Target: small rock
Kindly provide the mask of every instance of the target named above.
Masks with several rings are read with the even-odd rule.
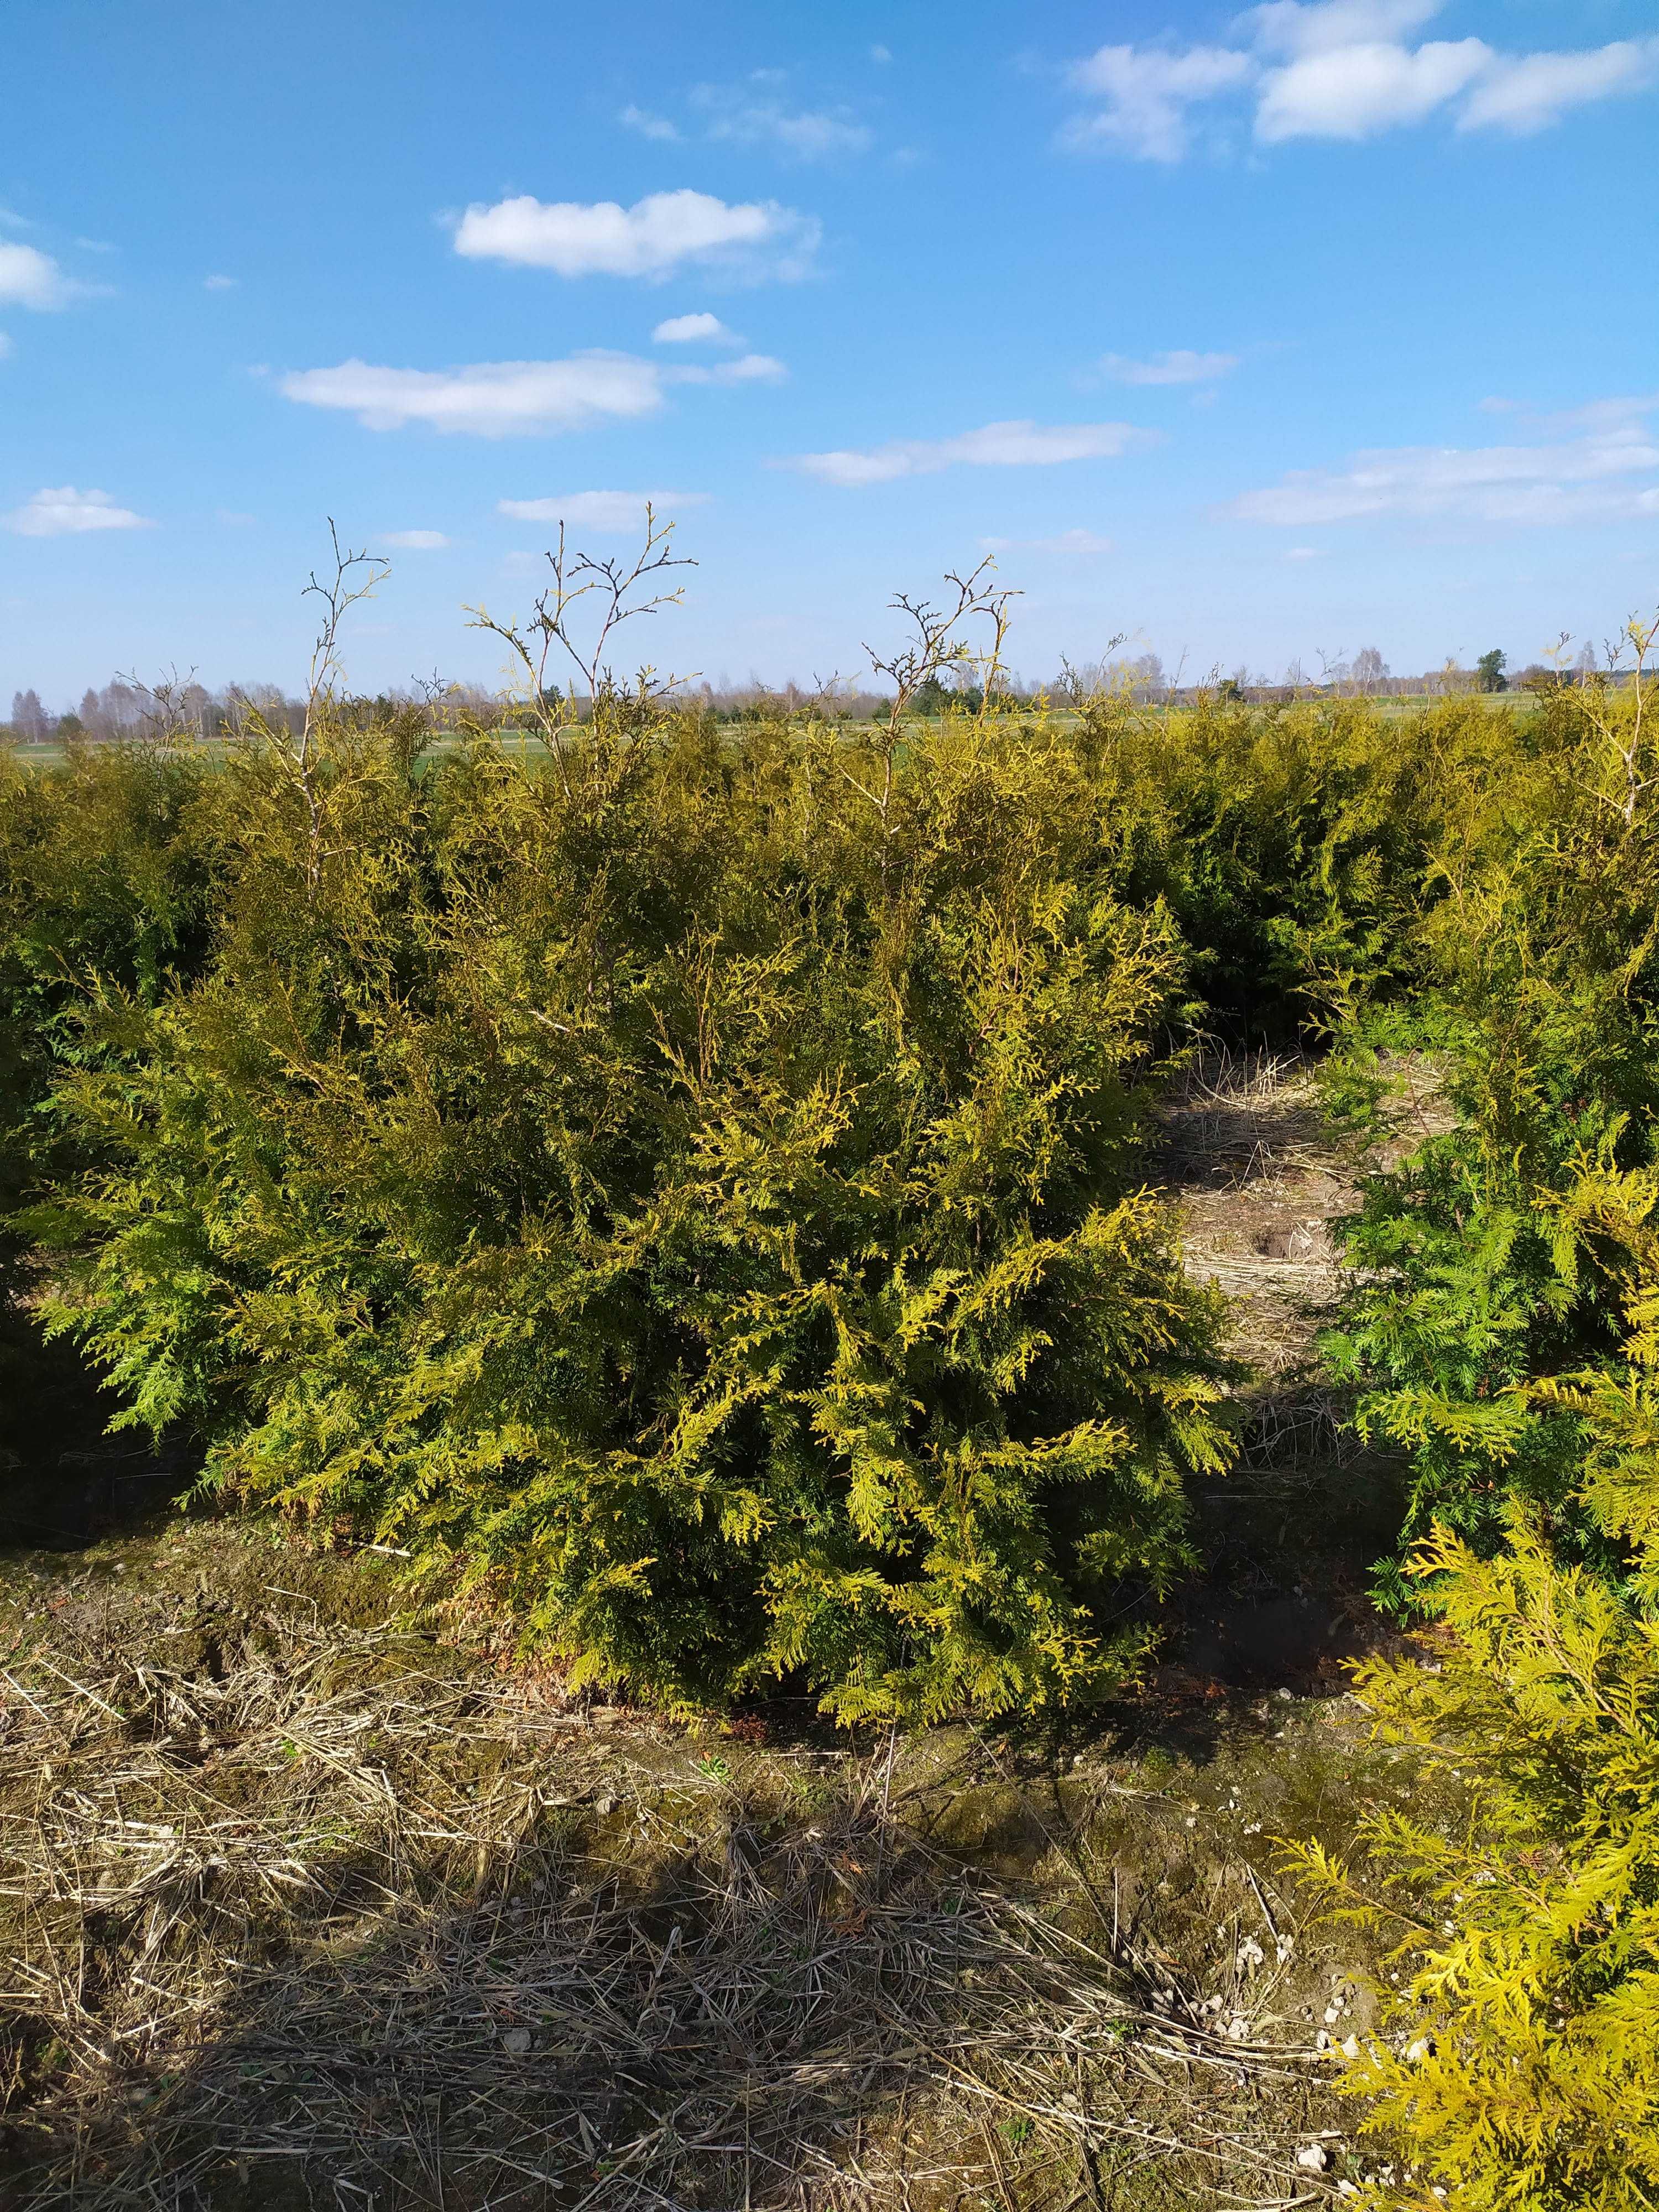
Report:
[[[1413,2064],[1420,2064],[1435,2055],[1437,2046],[1432,2037],[1425,2037],[1415,2040],[1407,2046],[1404,2054],[1407,2063]]]
[[[1240,1972],[1252,1972],[1265,1963],[1265,1954],[1261,1946],[1252,1937],[1247,1937],[1239,1946],[1237,1954],[1237,1964]]]
[[[1238,2042],[1247,2040],[1249,2033],[1249,2023],[1243,2014],[1235,2014],[1229,2021],[1226,2031],[1228,2039]]]
[[[1313,2144],[1299,2148],[1296,2154],[1296,2163],[1298,2168],[1310,2172],[1322,2173],[1328,2171],[1332,2163],[1331,2154],[1322,2144]]]
[[[1351,2033],[1340,2046],[1345,2057],[1352,2061],[1356,2060],[1359,2055],[1359,2046],[1358,2036]]]
[[[532,2038],[531,2031],[527,2027],[520,2027],[508,2029],[501,2038],[501,2048],[511,2055],[520,2056],[527,2054],[532,2047]]]

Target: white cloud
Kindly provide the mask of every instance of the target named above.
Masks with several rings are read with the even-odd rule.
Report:
[[[1200,353],[1186,349],[1162,352],[1144,362],[1114,354],[1104,356],[1099,366],[1111,379],[1127,385],[1146,386],[1186,386],[1213,382],[1228,374],[1239,365],[1239,357],[1222,352]]]
[[[642,529],[647,502],[660,515],[708,503],[709,495],[665,490],[634,492],[607,490],[590,490],[538,499],[499,501],[497,512],[514,520],[545,524],[564,523],[605,534],[627,534]]]
[[[1392,43],[1424,25],[1442,10],[1445,0],[1269,0],[1269,3],[1253,9],[1239,20],[1239,27],[1251,29],[1255,43],[1264,51],[1292,56],[1312,54],[1358,45]]]
[[[1249,46],[1105,46],[1071,68],[1073,88],[1103,104],[1064,125],[1061,142],[1078,149],[1105,149],[1165,163],[1179,161],[1190,148],[1189,108],[1232,94],[1254,98],[1255,137],[1266,144],[1307,137],[1358,141],[1447,112],[1462,131],[1498,127],[1518,134],[1543,129],[1587,102],[1643,90],[1659,81],[1659,36],[1625,40],[1578,52],[1508,54],[1474,37],[1411,44],[1410,36],[1442,12],[1444,0],[1270,0],[1239,16],[1234,27]]]
[[[1258,138],[1268,144],[1302,136],[1360,139],[1386,129],[1420,121],[1471,86],[1492,64],[1493,52],[1481,40],[1472,38],[1455,42],[1431,42],[1413,50],[1380,42],[1338,47],[1307,54],[1270,75],[1264,86],[1255,126]]]
[[[1103,555],[1114,550],[1113,540],[1083,528],[1073,528],[1050,537],[1022,539],[998,537],[981,538],[981,544],[987,551],[1022,550],[1080,557]]]
[[[1618,42],[1597,49],[1577,52],[1542,52],[1518,57],[1501,57],[1464,106],[1459,118],[1460,130],[1499,126],[1518,134],[1533,132],[1558,122],[1570,108],[1603,98],[1644,90],[1659,77],[1659,37]]]
[[[412,529],[384,533],[379,542],[395,550],[433,550],[445,549],[451,542],[444,532],[428,529]]]
[[[893,58],[891,52],[888,47],[881,44],[875,44],[869,50],[869,58],[879,66],[891,63]]]
[[[823,481],[848,487],[865,486],[921,474],[934,473],[956,465],[996,466],[1044,465],[1116,456],[1153,440],[1153,434],[1121,423],[1041,426],[1028,420],[992,423],[954,438],[938,441],[898,441],[866,451],[842,450],[798,456],[787,464]]]
[[[756,353],[712,366],[667,365],[620,352],[591,351],[557,361],[482,363],[439,372],[383,367],[353,359],[335,367],[291,372],[280,380],[283,395],[301,404],[352,413],[367,428],[385,432],[422,422],[438,431],[497,437],[579,430],[602,421],[637,419],[658,411],[671,385],[735,386],[783,380],[787,373],[781,362]]]
[[[1179,52],[1169,50],[1108,46],[1072,67],[1068,77],[1075,88],[1103,100],[1105,106],[1097,113],[1074,118],[1061,134],[1065,143],[1079,149],[1113,146],[1139,158],[1176,163],[1188,151],[1187,107],[1249,84],[1256,70],[1249,56],[1228,49],[1204,46]]]
[[[1301,562],[1323,557],[1323,549],[1309,546],[1296,546],[1287,550],[1285,556],[1285,560]]]
[[[737,385],[755,382],[779,382],[786,380],[788,373],[784,364],[774,357],[751,352],[732,361],[709,367],[696,366],[677,367],[662,372],[665,381],[689,384]]]
[[[0,302],[43,312],[63,308],[81,293],[82,288],[66,278],[52,257],[26,243],[0,240]]]
[[[714,313],[702,311],[669,318],[657,324],[651,334],[653,343],[672,344],[696,343],[741,343],[742,340]]]
[[[675,125],[669,119],[648,112],[630,103],[621,111],[618,118],[623,125],[637,131],[647,139],[665,143],[678,143],[681,135]]]
[[[704,84],[693,88],[691,103],[710,116],[707,136],[712,140],[748,147],[767,145],[793,159],[806,161],[854,155],[869,150],[874,134],[844,109],[789,111],[777,100],[755,97],[748,90]],[[763,80],[773,73],[756,72]]]
[[[19,535],[43,537],[152,526],[144,517],[117,504],[109,494],[94,489],[83,492],[71,486],[39,490],[22,506],[3,517],[4,527]]]
[[[209,275],[204,281],[204,288],[210,291],[223,291],[237,288],[239,280],[231,276],[216,273]]]
[[[1290,471],[1277,485],[1247,493],[1223,510],[1237,519],[1293,528],[1373,519],[1444,520],[1492,525],[1542,525],[1659,514],[1659,444],[1647,422],[1659,408],[1659,394],[1602,402],[1546,426],[1556,434],[1549,442],[1476,448],[1406,447],[1360,452],[1346,470]]]
[[[548,269],[568,278],[598,273],[661,280],[684,265],[708,267],[740,279],[797,278],[805,274],[821,235],[817,221],[773,201],[730,204],[709,194],[684,189],[649,195],[626,209],[617,202],[545,204],[526,195],[468,208],[455,228],[455,251],[466,257]]]
[[[634,419],[653,413],[663,404],[664,374],[657,364],[620,353],[591,352],[557,361],[484,363],[441,372],[374,366],[354,358],[334,367],[290,373],[281,380],[283,395],[301,404],[349,412],[371,430],[390,430],[422,422],[440,431],[494,436],[574,430],[606,419]]]

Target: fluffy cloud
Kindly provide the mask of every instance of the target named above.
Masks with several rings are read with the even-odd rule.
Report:
[[[1142,362],[1112,353],[1103,357],[1099,367],[1114,380],[1131,386],[1189,386],[1215,382],[1239,366],[1239,357],[1222,352],[1200,353],[1186,349],[1164,351]]]
[[[1241,27],[1251,29],[1255,45],[1265,52],[1293,56],[1314,54],[1353,46],[1394,42],[1422,27],[1441,10],[1444,0],[1271,0],[1241,17]]]
[[[514,520],[544,524],[565,523],[605,534],[629,534],[642,528],[647,503],[660,515],[708,503],[708,495],[665,490],[636,492],[592,490],[538,499],[519,500],[504,499],[498,502],[498,512]]]
[[[1105,555],[1114,550],[1113,540],[1083,528],[1073,528],[1050,537],[1020,539],[998,537],[981,538],[981,544],[987,551],[1023,550],[1076,557]]]
[[[446,533],[428,529],[412,529],[384,533],[379,542],[395,550],[442,550],[451,542]]]
[[[1494,57],[1484,41],[1472,38],[1455,42],[1431,42],[1413,50],[1394,45],[1370,43],[1329,48],[1306,54],[1270,75],[1264,85],[1256,118],[1256,137],[1268,144],[1302,136],[1360,139],[1386,129],[1419,121],[1468,88],[1489,69]]]
[[[126,530],[152,526],[145,519],[132,510],[118,506],[108,493],[94,489],[82,491],[70,486],[39,490],[22,506],[3,517],[4,526],[18,535],[44,537],[102,531]]]
[[[1658,395],[1603,402],[1542,427],[1554,434],[1541,443],[1475,448],[1407,447],[1360,452],[1345,470],[1291,471],[1276,485],[1247,493],[1224,511],[1242,520],[1297,528],[1371,519],[1443,520],[1493,525],[1539,525],[1659,514],[1659,447],[1647,420],[1659,407]]]
[[[13,305],[43,312],[63,308],[79,295],[82,289],[65,277],[54,258],[34,247],[17,241],[0,241],[0,304]]]
[[[600,273],[660,281],[686,265],[713,268],[737,279],[797,278],[805,274],[820,238],[817,221],[773,201],[729,204],[709,194],[684,189],[651,194],[626,209],[617,202],[546,204],[526,195],[468,208],[455,228],[454,249],[464,256],[550,270],[567,278]]]
[[[1182,52],[1105,46],[1069,71],[1073,87],[1104,102],[1097,112],[1073,118],[1062,133],[1064,143],[1081,149],[1114,147],[1139,159],[1178,162],[1188,148],[1186,107],[1249,84],[1256,70],[1249,55],[1218,47],[1200,46]]]
[[[1041,426],[1028,420],[992,423],[955,438],[936,441],[898,441],[866,451],[842,450],[798,456],[787,464],[823,481],[850,488],[939,471],[956,465],[993,466],[1043,465],[1114,457],[1152,441],[1152,434],[1122,423]]]
[[[666,319],[657,325],[651,333],[653,343],[676,344],[696,343],[741,343],[741,340],[712,313],[702,312],[687,313]]]
[[[1305,137],[1358,141],[1447,112],[1463,131],[1492,127],[1522,134],[1553,125],[1572,108],[1659,82],[1659,37],[1623,40],[1582,52],[1505,54],[1477,38],[1408,43],[1443,9],[1444,0],[1269,0],[1237,19],[1249,46],[1104,46],[1068,72],[1073,87],[1101,104],[1064,125],[1061,141],[1077,149],[1114,149],[1140,158],[1173,163],[1189,149],[1188,109],[1230,94],[1248,95],[1255,103],[1255,135],[1265,144]]]

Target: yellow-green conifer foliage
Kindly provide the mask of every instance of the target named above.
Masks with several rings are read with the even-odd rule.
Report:
[[[601,719],[573,738],[559,767],[526,766],[489,739],[418,764],[396,727],[341,716],[306,762],[252,733],[204,788],[223,889],[216,934],[199,977],[154,1006],[106,992],[56,1101],[98,1164],[33,1218],[62,1256],[58,1325],[77,1330],[143,1420],[203,1432],[220,1489],[349,1527],[510,1599],[528,1632],[574,1656],[577,1674],[684,1703],[797,1677],[844,1717],[1032,1707],[1121,1681],[1136,1638],[1103,1625],[1127,1592],[1165,1583],[1183,1558],[1186,1472],[1221,1464],[1213,1298],[1183,1280],[1166,1212],[1140,1188],[1139,1085],[1182,987],[1184,947],[1161,902],[1127,902],[1076,751],[1053,731],[952,718],[896,756],[866,733]]]
[[[1356,1687],[1385,1739],[1414,1747],[1425,1783],[1443,1783],[1461,1811],[1436,1819],[1384,1809],[1365,1823],[1364,1863],[1346,1869],[1313,1845],[1294,1856],[1343,1911],[1396,1934],[1399,1985],[1385,1989],[1382,2024],[1346,2072],[1344,2087],[1366,2102],[1377,2168],[1392,2176],[1361,2191],[1368,2205],[1510,2212],[1633,2212],[1659,2199],[1659,1624],[1651,1607],[1659,1577],[1659,1176],[1614,1168],[1607,1149],[1581,1159],[1570,1192],[1550,1208],[1552,1241],[1564,1276],[1592,1261],[1621,1283],[1629,1335],[1621,1356],[1512,1395],[1539,1396],[1581,1424],[1582,1505],[1630,1563],[1627,1589],[1559,1559],[1547,1523],[1516,1509],[1504,1549],[1487,1559],[1443,1528],[1419,1552],[1413,1568],[1440,1624],[1430,1656],[1373,1662],[1358,1670]]]

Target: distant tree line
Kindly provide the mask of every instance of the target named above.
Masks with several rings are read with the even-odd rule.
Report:
[[[1585,643],[1572,660],[1534,661],[1512,674],[1501,648],[1485,653],[1468,668],[1449,657],[1438,670],[1395,676],[1375,645],[1346,654],[1320,652],[1316,673],[1295,659],[1278,678],[1242,664],[1225,674],[1218,665],[1194,679],[1180,665],[1170,672],[1157,652],[1069,663],[1045,681],[1001,673],[995,688],[1011,700],[1065,703],[1110,693],[1144,704],[1190,703],[1204,694],[1267,705],[1302,696],[1447,697],[1478,691],[1529,690],[1604,677],[1594,645]],[[304,722],[305,703],[272,682],[234,682],[211,690],[193,679],[159,679],[152,684],[118,677],[100,689],[86,688],[76,707],[54,714],[33,687],[15,690],[0,739],[21,744],[129,738],[149,728],[211,739],[232,733],[250,709],[297,732]],[[675,698],[726,723],[773,723],[801,716],[855,722],[885,719],[893,703],[890,692],[829,680],[772,685],[754,676],[745,683],[680,686]],[[512,695],[437,676],[384,692],[365,703],[379,713],[412,708],[431,727],[511,728],[519,712]],[[972,667],[947,667],[930,676],[910,702],[915,714],[933,716],[952,708],[977,714],[984,701]]]

